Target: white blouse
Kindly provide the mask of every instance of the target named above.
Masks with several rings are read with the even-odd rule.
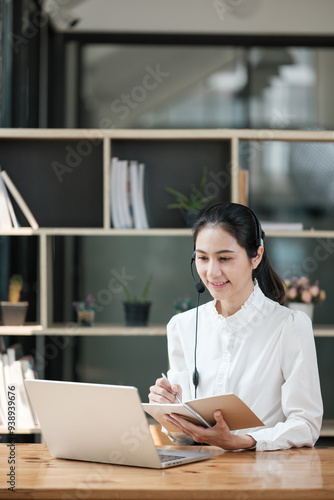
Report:
[[[235,431],[240,434],[249,434],[257,441],[256,450],[272,450],[314,445],[319,436],[322,420],[323,410],[315,347],[311,321],[303,312],[291,310],[271,300],[264,295],[256,282],[254,291],[239,311],[226,319],[216,311],[215,300],[199,306],[198,319],[197,366],[199,374],[199,384],[196,397],[204,397],[232,392],[245,402],[266,426]],[[195,322],[196,308],[173,317],[167,325],[168,347],[170,367],[168,374],[169,382],[180,384],[182,388],[182,400],[186,401],[195,398],[192,380],[194,364]],[[174,437],[179,444],[187,442],[190,438],[175,432]]]

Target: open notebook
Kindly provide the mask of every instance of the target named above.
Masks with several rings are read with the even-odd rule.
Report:
[[[138,391],[135,387],[39,380],[24,380],[30,400],[37,415],[45,441],[52,456],[59,458],[154,468],[165,468],[210,458],[212,454],[172,449],[162,449],[156,448],[150,433],[148,422],[142,407]]]

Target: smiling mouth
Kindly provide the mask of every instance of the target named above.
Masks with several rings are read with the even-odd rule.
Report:
[[[210,282],[211,285],[215,287],[219,287],[227,284],[228,282],[229,284],[229,280],[225,280],[227,281],[216,283]]]

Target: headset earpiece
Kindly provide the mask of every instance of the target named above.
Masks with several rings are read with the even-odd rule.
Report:
[[[194,276],[193,269],[193,264],[195,260],[196,253],[194,249],[190,263],[191,271],[192,276],[196,284],[195,285],[197,292],[200,294],[204,293],[205,289],[205,287],[202,281],[197,282]]]
[[[262,246],[264,246],[264,242],[262,236],[262,228],[259,220],[256,215],[249,207],[245,206],[245,208],[246,208],[251,212],[256,223],[257,229],[257,236],[255,242],[257,247]]]

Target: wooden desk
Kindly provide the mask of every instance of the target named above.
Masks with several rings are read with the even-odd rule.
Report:
[[[244,451],[240,452],[224,452],[220,449],[209,447],[215,454],[210,460],[163,470],[157,470],[57,459],[51,457],[45,444],[16,444],[15,494],[8,491],[6,482],[9,471],[7,444],[0,444],[0,499],[60,499],[64,500],[115,499],[123,500],[146,499],[159,500],[174,499],[211,500],[215,499],[242,500],[260,499],[281,500],[334,499],[334,448],[297,449],[285,451],[265,452]]]

